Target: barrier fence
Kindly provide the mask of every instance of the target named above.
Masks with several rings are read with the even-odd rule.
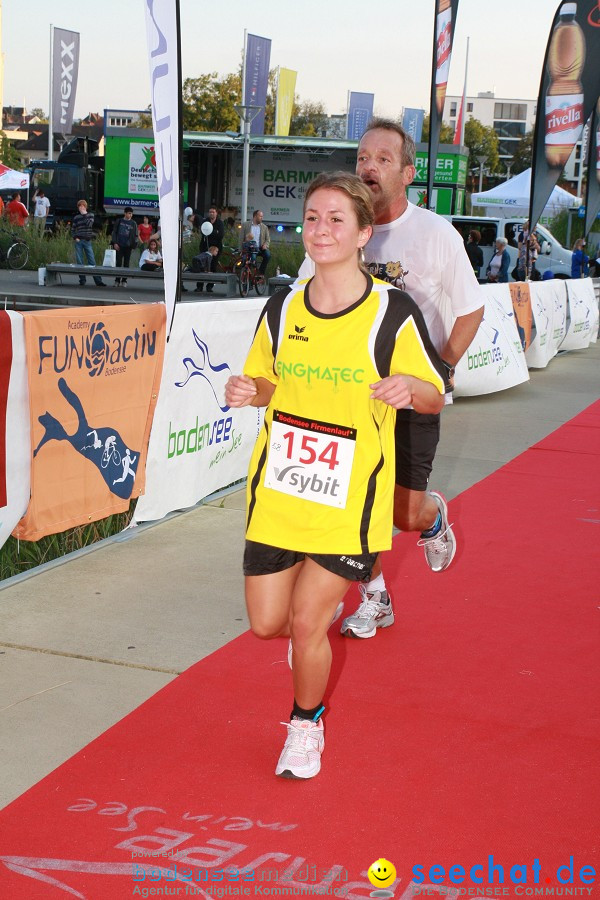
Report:
[[[240,373],[264,300],[232,300],[179,304],[169,341],[165,342],[165,311],[163,303],[132,307],[68,309],[29,313],[0,312],[0,548],[11,533],[24,540],[33,540],[128,509],[131,498],[138,498],[133,522],[158,521],[172,511],[188,508],[245,476],[252,448],[262,422],[262,412],[254,408],[229,409],[224,402],[224,384],[231,373]],[[509,388],[529,380],[528,368],[545,368],[559,351],[585,349],[598,338],[598,285],[589,280],[483,285],[485,313],[476,337],[456,369],[454,397],[481,395]]]

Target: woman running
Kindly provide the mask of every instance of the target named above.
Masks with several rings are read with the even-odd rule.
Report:
[[[423,413],[439,413],[444,402],[445,370],[430,340],[420,312],[407,294],[370,276],[361,265],[362,249],[371,236],[373,213],[369,191],[357,176],[341,172],[320,174],[308,187],[304,206],[303,241],[316,267],[314,278],[276,291],[262,311],[243,374],[228,378],[225,401],[232,407],[266,406],[265,420],[250,462],[247,493],[247,526],[244,565],[246,602],[252,631],[263,639],[291,635],[294,701],[285,743],[275,773],[286,778],[311,778],[320,771],[324,739],[322,715],[332,656],[326,632],[351,582],[368,580],[377,554],[391,546],[394,475],[394,409],[410,406]]]

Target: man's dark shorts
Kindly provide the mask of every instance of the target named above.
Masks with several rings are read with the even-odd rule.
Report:
[[[420,414],[411,409],[402,409],[397,411],[395,432],[396,464],[396,484],[404,488],[416,491],[426,491],[440,435],[440,415]]]
[[[277,573],[285,570],[308,557],[326,570],[351,581],[368,582],[371,577],[371,572],[378,554],[374,553],[368,553],[349,556],[330,554],[306,554],[283,549],[260,543],[246,540],[243,563],[244,575],[251,576],[271,574]]]

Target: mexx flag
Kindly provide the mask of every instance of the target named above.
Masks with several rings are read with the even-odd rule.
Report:
[[[80,39],[79,33],[54,27],[53,32],[52,63],[52,105],[53,127],[55,131],[69,134],[72,129],[73,118],[78,76]]]

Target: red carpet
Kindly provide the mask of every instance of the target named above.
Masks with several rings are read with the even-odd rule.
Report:
[[[445,868],[444,886],[451,887],[450,866],[464,868],[463,893],[495,895],[596,895],[599,880],[598,831],[599,692],[598,687],[600,402],[451,503],[460,548],[451,570],[440,576],[428,572],[414,535],[400,535],[386,561],[396,602],[397,624],[368,641],[350,641],[333,633],[334,676],[326,722],[326,745],[321,776],[305,783],[276,779],[272,773],[286,733],[281,725],[291,706],[285,642],[262,643],[247,634],[200,662],[0,813],[0,896],[4,898],[126,898],[142,896],[191,896],[190,877],[200,896],[291,895],[318,884],[352,900],[369,897],[366,869],[381,856],[396,866],[395,898],[409,897],[413,867],[421,866],[428,884]],[[556,870],[572,858],[573,880],[562,885]],[[242,881],[222,872],[227,866],[252,870]],[[178,881],[167,881],[168,871],[176,863]],[[167,851],[161,859],[151,859],[151,851]],[[452,869],[455,884],[462,870]]]

